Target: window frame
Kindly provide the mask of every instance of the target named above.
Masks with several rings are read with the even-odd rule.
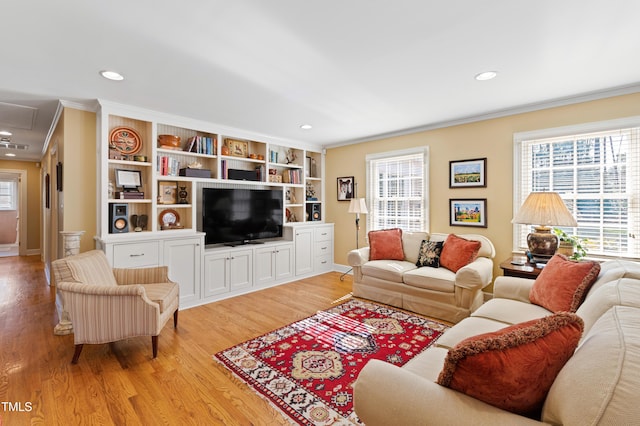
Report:
[[[513,156],[513,213],[514,217],[524,199],[524,185],[522,181],[523,157],[522,147],[524,142],[534,140],[558,138],[602,132],[614,132],[622,129],[635,128],[640,128],[640,116],[633,116],[624,118],[573,125],[523,132],[514,133],[513,140],[514,145]],[[636,260],[640,259],[640,238],[630,238],[629,244],[635,245],[628,252],[629,256],[600,254],[588,255],[589,258],[599,259],[622,258]],[[526,248],[526,241],[521,240],[521,230],[525,225],[513,224],[512,245],[513,252],[523,252]],[[629,198],[632,202],[640,197],[640,187],[634,187]],[[636,152],[640,149],[640,137],[636,137],[638,144],[629,151]],[[637,178],[640,174],[640,170],[636,170],[633,177]],[[640,216],[636,212],[633,217],[640,222]],[[634,223],[634,228],[640,227],[640,223]],[[633,164],[630,160],[629,164]]]
[[[0,210],[5,211],[10,211],[18,209],[18,193],[19,189],[18,180],[13,178],[6,179],[0,177],[0,183],[4,184],[8,184],[8,194],[1,193],[0,196],[8,196],[10,201],[10,206],[6,207],[2,204],[0,204]]]
[[[422,155],[422,187],[420,220],[424,229],[419,230],[428,233],[430,226],[429,221],[429,146],[422,146],[420,147],[369,154],[365,156],[366,166],[366,179],[367,197],[369,208],[369,213],[367,216],[367,231],[378,230],[375,226],[376,220],[376,211],[375,206],[378,190],[377,181],[372,174],[373,163],[380,160],[390,160],[396,158],[407,156]],[[403,231],[412,232],[416,230],[411,231],[403,229]]]

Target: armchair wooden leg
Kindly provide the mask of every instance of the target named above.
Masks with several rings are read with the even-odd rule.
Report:
[[[174,328],[177,328],[178,318],[178,309],[176,309],[176,311],[174,313]]]
[[[153,358],[155,358],[157,357],[158,345],[158,336],[156,335],[157,336],[152,336],[152,344]]]
[[[71,363],[73,364],[77,364],[79,357],[83,348],[83,344],[76,344],[74,354]]]

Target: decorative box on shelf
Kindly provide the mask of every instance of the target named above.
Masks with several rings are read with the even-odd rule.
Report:
[[[269,177],[269,182],[274,183],[282,183],[282,175],[275,175],[269,174],[268,179]]]
[[[179,170],[179,175],[182,176],[187,177],[210,178],[211,176],[211,171],[208,169],[185,168],[184,168],[183,168]]]

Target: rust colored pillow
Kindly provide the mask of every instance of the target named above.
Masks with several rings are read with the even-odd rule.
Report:
[[[598,277],[600,270],[600,264],[592,261],[573,261],[561,254],[556,254],[549,261],[535,280],[529,295],[531,303],[541,306],[553,312],[575,312],[583,302],[588,291]]]
[[[573,354],[583,331],[583,320],[573,313],[563,312],[539,319],[525,322],[507,327],[498,331],[484,334],[465,339],[452,348],[446,356],[444,367],[438,378],[437,383],[461,392],[492,405],[514,413],[531,416],[538,416],[548,392],[558,373]]]
[[[393,229],[370,231],[368,235],[370,250],[370,260],[404,260],[404,253],[402,243],[402,230],[399,228],[393,228]]]
[[[481,246],[480,241],[472,241],[459,237],[454,234],[449,234],[445,242],[440,257],[440,266],[444,267],[456,273],[461,268],[472,262],[476,259]]]

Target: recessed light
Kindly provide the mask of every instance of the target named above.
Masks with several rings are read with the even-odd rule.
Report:
[[[120,81],[124,80],[124,76],[121,74],[115,71],[103,70],[104,71],[100,71],[100,75],[107,79],[115,81]]]
[[[495,71],[488,71],[477,74],[475,77],[476,80],[481,81],[491,80],[497,76],[497,72]]]
[[[8,131],[4,130],[2,130],[1,132],[0,130],[0,135],[3,136],[12,136],[12,133]]]
[[[13,153],[6,153],[5,156],[14,157],[17,155]]]
[[[300,128],[304,130],[308,130],[312,129],[313,126],[309,124],[304,124],[300,125]]]

